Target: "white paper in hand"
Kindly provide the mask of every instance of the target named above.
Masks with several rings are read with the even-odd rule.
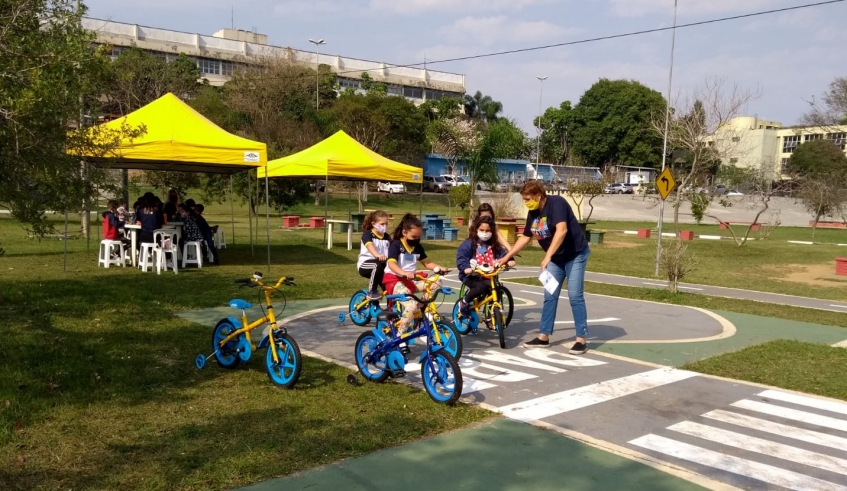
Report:
[[[554,295],[559,285],[559,283],[552,274],[550,274],[546,269],[541,272],[539,276],[539,280],[544,287],[547,292]]]

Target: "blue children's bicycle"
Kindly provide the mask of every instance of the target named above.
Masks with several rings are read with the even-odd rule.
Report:
[[[242,311],[241,319],[229,317],[220,320],[214,329],[212,339],[213,355],[221,367],[231,369],[248,362],[253,352],[257,349],[267,348],[265,360],[268,375],[272,383],[283,388],[292,388],[299,378],[302,367],[302,360],[299,347],[294,339],[288,335],[285,328],[277,326],[277,321],[271,299],[271,291],[278,291],[281,285],[295,286],[294,277],[282,277],[273,287],[262,283],[262,274],[256,271],[252,278],[239,279],[234,282],[250,288],[260,287],[264,293],[268,313],[261,318],[249,323],[247,319],[246,310],[252,307],[251,303],[241,299],[234,299],[229,302],[229,306]],[[265,324],[269,323],[269,332],[256,347],[250,339],[250,331]],[[195,364],[198,369],[205,368],[207,360],[206,355],[200,354],[195,358]],[[284,304],[281,311],[285,309]]]
[[[424,308],[424,313],[415,330],[399,335],[395,327],[399,319],[399,314],[395,312],[380,312],[377,317],[377,327],[360,335],[355,344],[355,358],[358,369],[366,379],[380,383],[385,381],[388,377],[397,378],[405,376],[408,350],[403,348],[403,344],[420,337],[426,337],[427,344],[419,360],[424,388],[434,401],[452,405],[462,394],[462,375],[457,361],[439,341],[440,337],[431,312]],[[430,298],[423,300],[412,294],[387,295],[398,302],[407,301],[407,296],[412,298],[425,307],[435,301],[439,293],[447,295],[454,294],[449,286],[431,290]]]

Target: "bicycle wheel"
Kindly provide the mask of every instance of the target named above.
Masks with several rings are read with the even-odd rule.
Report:
[[[512,294],[509,289],[502,285],[497,287],[498,299],[503,307],[504,314],[505,318],[505,325],[509,326],[513,316],[514,310],[514,303],[513,299]]]
[[[459,360],[463,352],[463,343],[462,338],[454,327],[443,320],[439,320],[435,327],[438,331],[439,336],[446,351],[457,360]]]
[[[505,334],[506,326],[504,319],[503,312],[499,306],[494,306],[493,310],[493,314],[495,327],[498,333],[499,339],[499,343],[502,350],[506,348]]]
[[[422,362],[421,375],[426,391],[434,401],[451,405],[462,395],[462,375],[458,364],[454,358],[443,350],[428,354],[430,355]]]
[[[244,336],[243,334],[230,340],[221,347],[219,343],[232,333],[239,329],[231,323],[229,319],[221,319],[213,330],[212,343],[212,348],[216,359],[219,365],[224,368],[234,368],[240,364],[240,359],[237,348],[239,344],[239,338]]]
[[[369,301],[361,308],[357,309],[357,306],[366,300],[367,296],[365,291],[361,290],[353,294],[350,300],[348,308],[349,316],[353,323],[358,326],[363,326],[369,323],[371,319],[370,309],[371,305]]]
[[[357,366],[359,370],[366,379],[379,383],[383,382],[388,378],[387,363],[384,356],[370,363],[366,362],[366,356],[374,351],[379,342],[376,336],[370,331],[366,331],[360,335],[356,342],[355,349],[355,357]]]
[[[301,373],[302,365],[302,360],[299,347],[295,340],[287,334],[283,333],[278,333],[273,336],[278,358],[278,362],[274,363],[273,356],[272,347],[269,345],[266,351],[266,364],[268,375],[272,383],[280,387],[287,388],[292,388],[298,380]]]
[[[478,322],[475,311],[471,310],[471,315],[468,317],[459,318],[460,309],[459,304],[460,301],[457,301],[454,306],[452,314],[453,326],[457,332],[463,335],[467,335],[473,330],[473,326]]]

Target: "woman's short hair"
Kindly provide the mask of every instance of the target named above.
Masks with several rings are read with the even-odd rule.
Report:
[[[521,195],[534,195],[546,196],[546,190],[543,184],[539,181],[529,181],[524,184],[521,189],[520,192]]]

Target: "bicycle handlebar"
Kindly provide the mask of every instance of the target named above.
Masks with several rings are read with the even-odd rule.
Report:
[[[415,300],[420,304],[427,305],[435,301],[439,293],[442,293],[446,295],[452,295],[455,291],[450,287],[441,287],[431,292],[432,296],[429,300],[424,300],[418,297],[412,293],[406,293],[405,295],[410,297]]]
[[[292,286],[297,286],[294,282],[295,277],[281,277],[275,286],[267,286],[261,281],[263,276],[261,272],[255,272],[253,277],[233,280],[235,283],[244,286],[252,288],[259,286],[265,289],[278,289],[281,285]]]

